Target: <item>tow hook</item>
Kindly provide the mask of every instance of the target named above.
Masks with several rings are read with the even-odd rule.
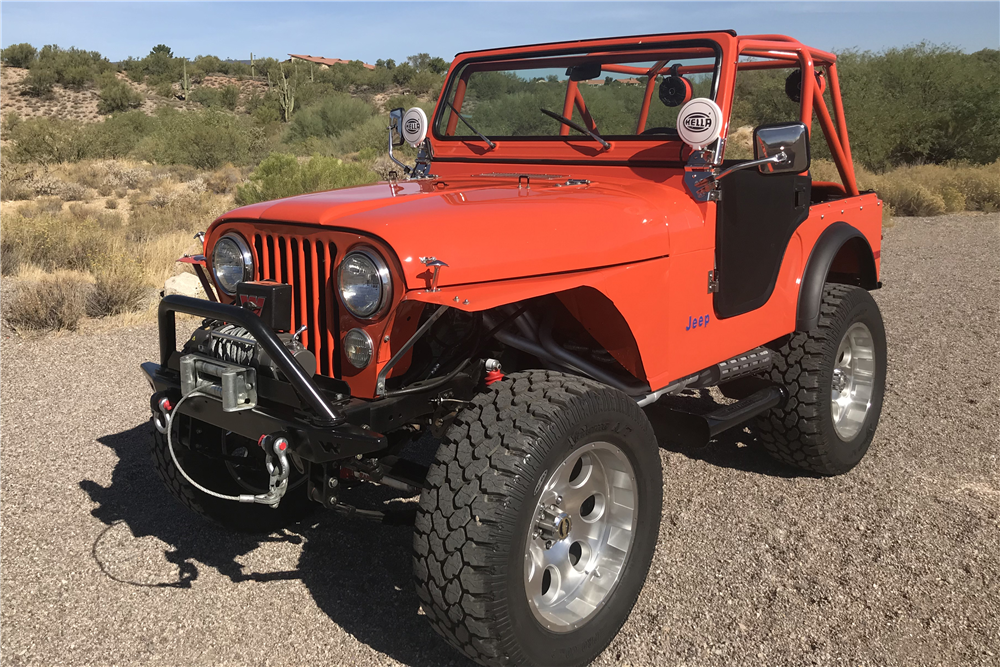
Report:
[[[167,434],[168,417],[173,407],[168,397],[164,396],[156,402],[156,409],[153,410],[153,425],[160,434]]]
[[[287,489],[290,466],[287,455],[288,441],[285,437],[264,434],[259,438],[258,443],[264,450],[266,458],[265,465],[269,475],[269,489],[267,493],[250,496],[248,500],[244,500],[245,496],[240,496],[241,502],[250,502],[264,504],[276,509]]]

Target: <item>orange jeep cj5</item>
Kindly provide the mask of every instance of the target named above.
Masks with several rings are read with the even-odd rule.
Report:
[[[429,622],[450,644],[482,665],[585,666],[607,647],[626,619],[643,585],[657,541],[664,483],[657,440],[643,408],[666,396],[717,385],[733,402],[705,415],[679,415],[688,437],[709,438],[752,420],[768,453],[818,476],[847,473],[865,456],[879,422],[886,371],[886,332],[871,294],[879,283],[882,201],[857,189],[834,56],[783,36],[718,31],[574,41],[462,53],[453,61],[434,111],[394,109],[388,115],[388,153],[399,168],[384,182],[238,207],[211,223],[204,237],[204,255],[183,258],[200,274],[209,300],[167,295],[159,305],[160,359],[142,365],[152,387],[153,460],[170,491],[190,509],[235,530],[276,530],[321,506],[347,515],[414,524],[413,562],[416,590]],[[755,82],[776,82],[789,117],[739,133],[730,124],[734,107]],[[355,487],[372,484],[391,486],[399,499],[371,510],[345,503]],[[820,145],[838,166],[839,183],[812,179],[809,154]],[[177,350],[175,312],[204,318]],[[436,445],[436,455],[420,463],[420,445]],[[414,162],[393,148],[415,148]]]

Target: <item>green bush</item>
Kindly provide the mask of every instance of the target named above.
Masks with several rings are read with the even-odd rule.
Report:
[[[157,124],[157,119],[138,110],[116,114],[101,123],[90,124],[81,129],[87,148],[88,156],[98,158],[123,158],[132,153],[143,137],[153,132]]]
[[[172,81],[163,81],[154,85],[154,91],[157,95],[163,98],[170,99],[174,97],[174,91]]]
[[[219,90],[209,87],[202,86],[192,90],[186,99],[189,101],[197,103],[207,108],[217,108],[222,106],[222,96]]]
[[[235,111],[239,103],[240,97],[240,90],[238,86],[229,84],[220,90],[220,101],[222,106],[230,111]]]
[[[256,162],[265,146],[265,137],[263,131],[244,116],[240,116],[208,110],[200,112],[180,112],[166,107],[158,112],[154,130],[140,141],[133,152],[135,157],[159,164],[185,164],[201,169],[215,169],[227,163],[241,165]]]
[[[57,81],[57,76],[55,71],[51,67],[36,66],[31,68],[28,74],[23,81],[23,91],[30,96],[39,97],[48,96],[52,90]]]
[[[300,142],[310,137],[328,137],[337,136],[365,122],[373,116],[375,111],[371,105],[343,93],[337,93],[301,110],[293,119],[288,128],[287,142]]]
[[[71,121],[65,121],[47,117],[37,117],[24,120],[11,130],[9,153],[14,162],[48,164],[77,160],[87,156],[87,139],[80,130],[82,124]]]
[[[34,61],[37,55],[37,50],[31,44],[25,43],[19,43],[7,47],[0,51],[0,58],[6,64],[11,67],[26,68],[30,66]]]
[[[300,163],[298,159],[291,155],[274,153],[263,160],[250,176],[248,183],[238,188],[236,198],[237,204],[244,205],[307,193],[370,183],[376,180],[375,174],[363,165],[355,163],[346,163],[339,159],[330,157],[314,156],[308,160]]]
[[[102,114],[111,114],[137,108],[141,105],[144,99],[142,95],[128,84],[117,79],[103,86],[100,91],[98,105],[98,112]]]

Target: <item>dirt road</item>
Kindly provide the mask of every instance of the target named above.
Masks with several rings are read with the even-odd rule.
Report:
[[[901,220],[885,233],[883,290],[876,293],[888,330],[890,367],[882,425],[868,456],[854,472],[834,480],[805,477],[768,459],[751,432],[737,433],[698,449],[663,441],[664,519],[649,580],[630,619],[599,665],[1000,665],[1000,379],[1000,214]],[[410,531],[319,515],[316,522],[263,540],[226,534],[189,515],[166,492],[147,461],[147,388],[137,365],[156,356],[155,326],[125,330],[3,341],[0,404],[2,487],[2,656],[5,665],[188,665],[466,665],[424,623],[410,580]],[[662,407],[647,411],[655,425],[663,419]]]

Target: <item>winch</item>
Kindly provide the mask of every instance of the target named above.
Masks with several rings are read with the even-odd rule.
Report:
[[[196,390],[219,399],[223,402],[223,409],[228,412],[253,408],[257,405],[256,373],[283,380],[283,375],[274,361],[245,328],[235,324],[209,319],[193,332],[180,359],[181,389],[184,396]],[[305,324],[295,332],[290,334],[292,289],[290,285],[270,281],[243,282],[237,287],[236,302],[257,315],[276,335],[299,365],[310,375],[315,374],[317,366],[314,354],[301,344],[299,337],[306,329]]]

